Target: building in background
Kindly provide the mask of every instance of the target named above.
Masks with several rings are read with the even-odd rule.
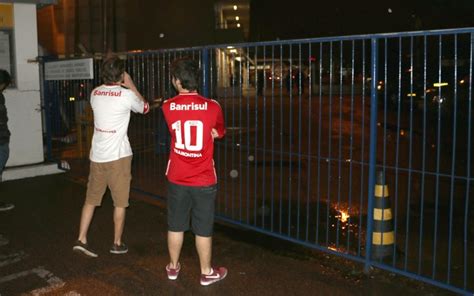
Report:
[[[56,163],[45,163],[44,159],[41,98],[40,93],[40,79],[37,59],[38,53],[37,22],[37,9],[55,3],[55,0],[39,0],[0,1],[0,67],[6,69],[11,73],[14,83],[4,91],[9,120],[9,128],[11,132],[10,147],[10,156],[7,163],[7,168],[3,173],[3,181],[47,174],[62,172]]]
[[[139,50],[188,47],[211,44],[236,43],[248,41],[264,41],[358,34],[423,30],[474,26],[474,0],[430,0],[408,1],[369,0],[363,3],[347,0],[334,1],[286,0],[188,0],[179,1],[159,0],[58,0],[58,5],[44,7],[38,11],[38,23],[40,44],[50,53],[65,54],[116,52]]]
[[[117,51],[122,51],[126,49],[126,31],[127,21],[123,22],[116,21],[128,19],[125,14],[127,1],[123,0],[59,0],[57,5],[43,7],[38,10],[38,30],[39,42],[46,54],[70,55],[74,54],[87,53],[104,52],[108,50]]]
[[[198,0],[175,1],[159,0],[152,1],[140,0],[131,1],[121,0],[59,0],[58,5],[44,7],[38,10],[39,41],[46,53],[64,55],[116,52],[197,46],[201,45],[223,43],[234,43],[246,41],[249,34],[249,0]]]
[[[215,24],[216,34],[215,43],[234,43],[247,41],[250,33],[250,5],[249,0],[245,1],[222,0],[216,2],[214,7],[215,11]]]

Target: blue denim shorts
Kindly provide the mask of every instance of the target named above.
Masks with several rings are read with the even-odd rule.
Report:
[[[217,190],[217,185],[198,187],[180,185],[169,182],[168,185],[168,199],[167,203],[168,215],[168,230],[174,232],[183,232],[189,230],[190,223],[191,221],[191,228],[194,234],[204,237],[211,237],[213,233],[215,202]]]

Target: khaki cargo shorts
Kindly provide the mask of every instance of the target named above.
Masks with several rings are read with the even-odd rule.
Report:
[[[132,156],[128,156],[117,160],[103,163],[99,163],[91,161],[90,166],[90,170],[85,203],[91,205],[100,206],[106,189],[109,187],[115,207],[125,208],[129,206],[129,197],[131,178],[132,180],[131,171]]]

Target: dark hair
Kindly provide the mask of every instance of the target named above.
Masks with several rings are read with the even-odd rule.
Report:
[[[102,76],[103,83],[107,84],[118,83],[116,82],[121,82],[122,78],[122,75],[125,71],[125,61],[116,56],[111,56],[113,57],[108,58],[103,62],[102,67],[101,78]]]
[[[0,70],[0,91],[2,91],[8,87],[11,82],[11,77],[7,70],[1,69]]]
[[[198,62],[189,58],[181,58],[174,60],[172,64],[170,69],[172,77],[180,80],[183,88],[190,91],[194,91],[198,90],[199,86],[200,76],[200,71],[199,67]]]

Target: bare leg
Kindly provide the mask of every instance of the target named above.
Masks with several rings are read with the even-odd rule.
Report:
[[[208,274],[211,272],[211,268],[212,246],[212,237],[204,237],[196,235],[195,242],[200,262],[201,272],[201,274]]]
[[[122,243],[121,239],[123,232],[125,221],[126,212],[126,208],[116,207],[114,209],[114,244],[119,245]]]
[[[96,206],[87,204],[84,204],[82,211],[80,225],[79,235],[78,240],[82,242],[83,243],[87,244],[87,235],[90,224],[95,210]]]
[[[168,231],[168,248],[170,259],[170,267],[172,268],[176,268],[179,261],[180,254],[184,238],[184,232],[174,232]]]

